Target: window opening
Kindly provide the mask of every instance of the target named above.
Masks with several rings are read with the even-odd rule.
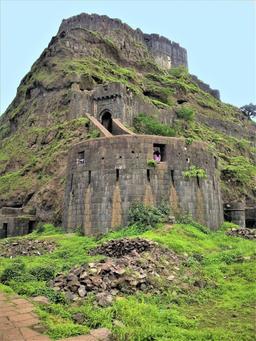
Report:
[[[72,192],[73,186],[73,173],[71,176],[71,182],[70,189]]]
[[[92,183],[91,182],[91,170],[89,170],[88,173],[88,184]]]
[[[80,152],[78,154],[77,164],[84,164],[85,162],[85,155],[84,151]]]
[[[171,170],[171,180],[173,187],[175,185],[174,182],[174,170]]]
[[[119,180],[119,169],[116,169],[116,182],[120,181]]]
[[[166,154],[165,149],[166,145],[162,144],[153,144],[153,159],[157,162],[164,162],[166,159]]]
[[[28,233],[32,233],[34,229],[35,223],[35,221],[29,221],[28,226]]]
[[[7,233],[8,229],[8,223],[3,223],[3,238],[7,238],[7,237],[8,231]]]
[[[200,181],[199,176],[196,177],[197,181],[197,186],[200,187]]]
[[[216,168],[218,168],[218,161],[217,157],[214,157],[215,167]]]
[[[147,179],[149,183],[150,181],[150,169],[147,169]]]

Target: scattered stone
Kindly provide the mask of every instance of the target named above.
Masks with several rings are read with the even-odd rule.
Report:
[[[182,256],[179,256],[170,250],[159,246],[155,243],[140,238],[132,239],[125,238],[106,243],[97,248],[97,251],[104,252],[108,254],[114,255],[114,258],[107,258],[94,263],[85,264],[74,268],[67,274],[58,274],[49,284],[55,290],[64,292],[70,301],[76,301],[85,298],[89,292],[95,293],[97,304],[103,307],[110,305],[119,295],[126,294],[132,294],[139,290],[147,292],[152,291],[156,294],[159,286],[159,278],[161,277],[166,286],[178,283],[180,277],[173,274],[180,270],[180,264],[184,262],[186,258]],[[116,256],[123,253],[123,256]],[[123,246],[126,250],[121,250]]]
[[[46,240],[26,239],[18,239],[20,240],[12,241],[8,241],[8,240],[1,243],[0,253],[0,257],[12,258],[18,256],[39,256],[45,253],[49,253],[53,252],[56,247],[56,243],[54,241],[50,240]]]
[[[256,229],[250,228],[233,228],[225,233],[228,234],[226,235],[237,237],[241,237],[247,239],[252,240],[256,239]]]
[[[104,293],[99,293],[96,295],[96,299],[98,303],[101,307],[105,307],[112,304],[113,300],[113,299],[112,295],[108,294],[103,292]]]
[[[49,299],[47,297],[43,296],[35,296],[37,297],[33,297],[32,299],[34,302],[46,305],[50,304],[49,303]]]
[[[100,254],[110,257],[118,257],[129,254],[132,252],[135,252],[140,253],[152,249],[155,244],[154,242],[145,239],[139,238],[132,238],[134,239],[126,238],[121,238],[123,239],[112,240],[103,244],[102,246],[98,247],[91,251],[91,255]]]
[[[75,323],[82,324],[85,322],[86,318],[84,314],[82,313],[77,313],[72,316],[72,317]]]
[[[106,328],[99,328],[94,330],[93,329],[90,333],[90,335],[91,335],[97,339],[97,340],[102,341],[111,341],[112,339],[112,335],[111,331]]]

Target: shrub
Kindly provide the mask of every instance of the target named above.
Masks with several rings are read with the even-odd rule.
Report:
[[[176,111],[177,117],[183,119],[187,121],[192,121],[194,118],[195,114],[194,110],[190,107],[186,106],[182,106],[184,107],[180,108]]]
[[[188,177],[186,178],[196,177],[203,178],[207,178],[207,175],[205,170],[201,168],[197,168],[196,166],[189,166],[191,167],[187,170],[183,172],[183,176]]]
[[[147,161],[147,165],[150,167],[156,167],[157,163],[155,160],[150,159],[150,160]]]
[[[159,223],[164,222],[166,218],[166,214],[163,208],[159,208],[151,206],[145,206],[144,204],[140,203],[134,203],[131,207],[128,214],[128,219],[129,225],[136,225],[140,231],[143,231],[148,229],[153,228]]]
[[[155,118],[142,113],[135,117],[134,120],[134,125],[136,132],[144,134],[154,135],[169,136],[175,136],[175,130],[171,127],[165,124],[161,123]]]
[[[34,276],[37,280],[40,280],[47,281],[53,278],[55,273],[55,270],[53,266],[49,265],[44,265],[46,266],[40,266],[34,267],[34,268],[30,270],[30,274]]]
[[[24,275],[25,269],[25,265],[22,261],[16,260],[18,261],[13,262],[9,267],[5,268],[1,275],[0,280],[1,283],[7,283],[12,280],[18,280],[18,278]]]

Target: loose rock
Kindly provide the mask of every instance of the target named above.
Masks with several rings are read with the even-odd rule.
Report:
[[[132,238],[134,239],[126,238],[121,238],[123,239],[112,240],[103,244],[102,246],[98,247],[91,251],[91,255],[100,254],[110,257],[118,257],[129,254],[132,252],[135,252],[140,253],[152,249],[155,244],[154,242],[145,239],[139,238]]]
[[[241,237],[247,239],[253,240],[256,239],[256,229],[250,228],[232,228],[232,229],[226,232],[226,234],[230,236]]]
[[[25,239],[19,239],[15,241],[8,241],[1,243],[0,252],[0,257],[12,258],[18,256],[39,256],[45,253],[49,253],[53,252],[56,247],[56,243],[55,242],[51,240],[47,240]]]
[[[109,255],[113,255],[119,258],[107,258],[98,262],[86,264],[72,269],[68,274],[58,274],[54,280],[49,282],[53,289],[65,292],[67,297],[72,301],[81,300],[91,292],[96,294],[96,302],[101,306],[106,306],[112,303],[113,299],[117,297],[121,294],[131,294],[139,290],[144,291],[159,291],[159,278],[161,277],[167,286],[178,283],[179,277],[174,275],[180,269],[179,265],[185,260],[185,256],[179,256],[168,249],[160,247],[155,243],[139,238],[133,239],[123,238],[125,239],[115,240],[104,244],[93,251],[94,255],[96,251],[103,252]]]

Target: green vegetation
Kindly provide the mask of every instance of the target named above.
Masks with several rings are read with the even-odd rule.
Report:
[[[254,339],[255,332],[254,327],[255,282],[253,281],[256,255],[254,241],[231,237],[225,234],[226,229],[232,227],[229,223],[225,223],[219,231],[206,233],[194,225],[177,224],[171,227],[160,225],[156,228],[141,233],[139,228],[134,226],[110,233],[97,241],[92,238],[60,233],[53,235],[54,229],[48,226],[42,234],[34,232],[33,237],[45,239],[54,239],[59,246],[53,253],[40,256],[28,257],[24,256],[13,259],[1,259],[0,266],[0,275],[7,277],[8,281],[0,285],[0,291],[20,293],[26,297],[38,295],[45,295],[49,298],[51,303],[45,306],[38,304],[37,311],[47,329],[47,333],[54,339],[87,333],[90,328],[105,327],[110,328],[119,341],[155,340],[177,341],[184,340],[220,340],[227,341],[234,340],[249,341]],[[45,279],[52,276],[52,268],[56,269],[55,274],[60,271],[67,271],[74,266],[94,261],[100,257],[88,256],[88,251],[105,240],[119,238],[125,236],[138,236],[152,240],[182,255],[186,255],[179,273],[182,285],[170,285],[169,289],[163,292],[148,294],[140,292],[133,296],[124,295],[118,299],[110,306],[103,308],[93,305],[93,295],[89,295],[81,305],[70,305],[61,294],[54,292],[47,284]],[[36,269],[44,267],[49,270],[39,280],[34,276]],[[81,324],[74,322],[73,315],[79,312],[85,316],[85,321]]]
[[[195,177],[203,178],[207,178],[207,175],[205,170],[201,168],[196,167],[196,166],[193,165],[189,167],[189,169],[183,172],[183,175],[188,178]]]
[[[150,167],[156,167],[157,166],[157,162],[155,160],[151,159],[147,161],[147,165]]]
[[[249,160],[242,156],[239,156],[235,157],[231,157],[228,164],[224,165],[222,169],[223,177],[227,177],[226,178],[233,183],[237,183],[240,186],[253,185],[254,179],[256,176],[256,166],[252,164]]]
[[[186,121],[191,121],[193,120],[195,116],[195,112],[194,111],[191,107],[185,106],[184,106],[180,108],[176,111],[178,118],[184,119]]]
[[[175,136],[175,130],[171,127],[165,124],[161,123],[155,118],[142,113],[135,117],[134,120],[134,126],[137,133],[140,133],[152,135],[173,136]]]
[[[135,225],[139,231],[144,231],[155,227],[160,223],[165,222],[169,213],[169,208],[163,203],[159,207],[147,206],[146,206],[142,203],[137,202],[139,203],[134,203],[131,207],[129,211],[128,217],[128,221],[130,225]]]
[[[59,124],[53,125],[49,128],[39,128],[35,127],[29,128],[24,127],[22,133],[15,134],[2,142],[0,157],[0,172],[4,173],[0,178],[0,188],[1,198],[9,198],[16,195],[20,192],[24,194],[32,191],[37,186],[41,186],[47,184],[54,176],[58,176],[58,172],[53,173],[51,169],[56,167],[56,163],[62,163],[63,158],[67,152],[71,142],[78,141],[79,136],[84,136],[85,139],[90,137],[86,136],[85,131],[85,124],[89,122],[85,116]],[[10,171],[6,171],[6,165],[13,165]],[[97,135],[94,130],[93,136]]]

